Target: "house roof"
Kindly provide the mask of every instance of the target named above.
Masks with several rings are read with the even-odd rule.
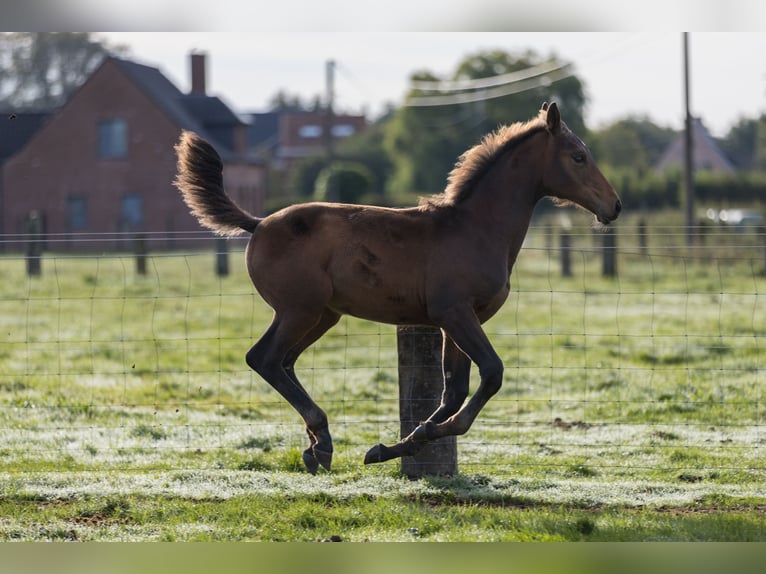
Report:
[[[53,114],[46,112],[31,112],[5,111],[0,113],[0,164],[20,150],[26,143],[48,119]]]
[[[735,171],[734,166],[712,137],[702,122],[700,118],[692,118],[692,148],[694,169],[716,171],[731,172]],[[657,162],[656,169],[660,171],[683,164],[685,145],[685,136],[682,131],[660,157]]]
[[[132,61],[114,57],[107,59],[113,62],[159,107],[182,129],[194,131],[212,143],[224,160],[233,158],[232,142],[225,137],[225,130],[245,124],[219,97],[196,94],[183,94],[159,69]]]
[[[249,113],[248,117],[250,121],[247,133],[247,144],[249,149],[268,149],[276,147],[278,143],[279,122],[282,112],[278,111],[272,111],[268,112],[261,112]]]

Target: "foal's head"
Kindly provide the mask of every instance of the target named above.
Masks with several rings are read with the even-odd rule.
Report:
[[[540,112],[550,136],[545,151],[545,167],[542,181],[544,193],[552,197],[561,204],[573,203],[593,213],[600,223],[608,224],[617,218],[622,208],[619,197],[612,186],[598,169],[588,148],[561,120],[558,108],[555,103],[548,104],[544,103]]]

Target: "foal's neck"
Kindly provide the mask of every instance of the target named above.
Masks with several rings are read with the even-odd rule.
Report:
[[[507,251],[509,269],[513,264],[526,236],[535,206],[540,198],[540,181],[539,156],[530,152],[528,144],[507,153],[504,157],[498,158],[495,164],[476,185],[476,189],[464,203],[463,207],[475,221],[477,229],[491,238],[496,247]]]

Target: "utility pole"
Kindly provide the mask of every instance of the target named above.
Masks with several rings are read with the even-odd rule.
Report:
[[[693,173],[694,170],[693,159],[692,117],[690,112],[689,47],[688,32],[683,32],[684,83],[685,107],[685,145],[684,168],[685,193],[686,235],[687,247],[692,247],[695,242],[695,233],[694,226],[695,222],[694,211],[694,198],[695,200]]]
[[[326,115],[325,120],[326,124],[324,132],[325,138],[325,148],[328,162],[331,162],[333,158],[333,138],[332,131],[334,116],[334,84],[335,60],[328,60],[326,63]]]

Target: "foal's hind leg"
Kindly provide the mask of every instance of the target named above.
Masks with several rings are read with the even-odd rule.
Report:
[[[299,356],[339,321],[341,315],[327,309],[316,326],[304,336],[298,344],[291,348],[283,362],[283,367],[290,378],[305,394],[309,396],[295,374],[294,366]],[[318,468],[319,464],[329,470],[333,451],[331,439],[328,430],[324,439],[320,444],[320,438],[307,425],[306,430],[311,444],[303,453],[303,461],[309,471],[314,474]]]
[[[419,451],[422,447],[421,443],[448,436],[464,434],[470,427],[478,414],[487,402],[500,388],[502,383],[503,367],[502,362],[492,347],[484,332],[478,319],[470,305],[454,306],[438,318],[443,330],[465,354],[479,366],[481,382],[477,390],[470,400],[455,413],[436,425],[433,421],[427,421],[419,426],[409,435],[393,446],[376,445],[366,454],[365,463],[380,462],[402,456],[408,456]]]
[[[246,358],[248,365],[257,372],[295,408],[304,420],[311,442],[309,449],[305,452],[303,458],[308,470],[314,474],[320,464],[329,471],[331,463],[333,448],[326,414],[310,397],[298,380],[293,370],[293,366],[299,354],[337,321],[337,317],[330,321],[327,315],[318,320],[316,316],[294,313],[280,315],[278,312],[269,328],[263,336],[249,351]]]

